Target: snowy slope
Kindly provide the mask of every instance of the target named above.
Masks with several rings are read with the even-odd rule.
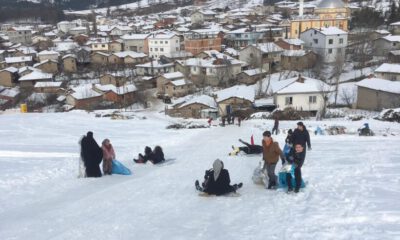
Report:
[[[232,126],[200,129],[168,130],[164,128],[176,120],[154,113],[140,112],[148,119],[116,120],[97,118],[83,112],[57,114],[4,114],[0,116],[0,131],[3,140],[0,149],[0,239],[211,239],[400,239],[400,174],[400,152],[396,145],[399,141],[400,125],[370,120],[370,125],[380,136],[365,138],[352,135],[336,136],[312,136],[313,151],[308,151],[303,173],[309,187],[297,195],[288,195],[282,191],[269,191],[251,183],[251,175],[260,158],[241,156],[228,158],[227,154],[240,137],[246,140],[254,133],[256,143],[261,141],[261,132],[272,127],[273,121],[259,120],[244,121],[242,127]],[[78,140],[80,135],[91,129],[98,143],[108,136],[113,144],[118,158],[134,171],[132,176],[113,175],[97,179],[77,179]],[[232,182],[244,182],[240,198],[218,197],[202,198],[195,192],[193,184],[195,179],[202,179],[205,169],[209,168],[216,157],[222,159],[230,172]],[[142,165],[133,165],[131,159],[147,145],[152,146],[161,144],[168,159],[175,159],[162,166]],[[354,130],[364,122],[329,121],[325,122],[307,122],[307,126],[315,127],[319,124],[340,124]],[[388,128],[398,136],[384,137],[380,134]],[[295,122],[280,122],[283,128],[295,127]],[[282,133],[275,138],[282,145],[285,137]]]

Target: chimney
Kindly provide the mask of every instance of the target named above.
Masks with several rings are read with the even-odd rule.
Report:
[[[304,0],[299,0],[299,17],[302,17],[304,12]]]
[[[304,83],[304,79],[305,80],[301,75],[302,74],[299,74],[298,79],[296,81],[300,83]]]

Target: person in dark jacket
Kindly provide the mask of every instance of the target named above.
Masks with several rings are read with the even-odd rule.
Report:
[[[274,131],[276,135],[278,135],[279,121],[278,117],[275,117],[274,124],[272,131],[272,134],[274,134]]]
[[[253,145],[246,142],[241,139],[239,139],[239,143],[240,142],[246,146],[240,147],[236,147],[232,146],[233,150],[229,155],[236,155],[241,151],[247,154],[260,154],[263,152],[263,148],[261,145],[257,145],[253,144]]]
[[[152,158],[148,160],[150,161],[154,164],[157,164],[165,161],[164,154],[162,148],[160,146],[156,146],[153,151],[152,154]]]
[[[216,159],[213,164],[213,168],[206,171],[204,178],[203,187],[200,187],[198,180],[196,180],[195,185],[197,190],[207,193],[211,195],[215,195],[219,196],[233,192],[242,187],[242,183],[230,185],[230,178],[228,170],[224,169],[223,161]]]
[[[290,164],[294,164],[295,168],[294,170],[295,180],[295,188],[294,193],[298,193],[301,186],[302,180],[301,172],[301,168],[304,163],[305,159],[305,151],[304,147],[300,144],[295,144],[294,149],[292,147],[292,149],[287,160]],[[291,173],[287,173],[286,178],[288,186],[288,192],[289,192],[293,191],[292,182],[291,183],[292,178]]]
[[[103,156],[103,152],[101,148],[97,143],[93,137],[93,133],[89,131],[86,136],[82,138],[81,143],[81,156],[85,165],[86,169],[86,176],[89,177],[100,177],[102,176],[101,171],[99,165],[101,163]]]
[[[290,130],[289,128],[287,136],[285,140],[285,143],[289,145],[289,146],[293,146],[292,137],[293,132],[291,128]]]
[[[291,138],[294,145],[299,144],[300,144],[303,146],[304,150],[305,153],[306,151],[306,146],[307,144],[308,150],[311,150],[311,146],[310,137],[309,133],[306,128],[302,122],[298,122],[297,124],[297,128],[294,131]]]
[[[134,159],[134,162],[139,163],[145,163],[151,159],[153,158],[153,153],[150,147],[146,146],[144,151],[144,155],[140,154],[138,155],[138,159]]]

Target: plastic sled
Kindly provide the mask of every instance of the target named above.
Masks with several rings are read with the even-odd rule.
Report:
[[[278,176],[278,178],[279,188],[283,188],[288,187],[286,178],[287,172],[287,171],[282,169],[279,173]],[[292,164],[291,166],[290,173],[292,176],[292,185],[294,188],[296,184],[294,174],[294,170],[295,168]],[[303,179],[302,178],[301,187],[301,188],[305,188],[305,183]]]
[[[131,170],[126,167],[120,162],[116,160],[113,160],[112,163],[112,174],[128,175],[132,175]]]

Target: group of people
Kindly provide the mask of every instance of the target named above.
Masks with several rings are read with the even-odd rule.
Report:
[[[221,125],[224,126],[225,126],[227,122],[228,125],[234,125],[235,123],[235,118],[232,114],[231,116],[222,117],[221,120],[222,121]],[[241,124],[242,118],[239,116],[238,115],[237,120],[238,125],[240,128]]]
[[[292,175],[289,170],[286,174],[286,182],[288,186],[288,192],[293,192],[298,193],[302,183],[302,178],[301,169],[304,163],[306,154],[306,147],[311,151],[311,145],[310,136],[308,131],[302,122],[297,122],[297,128],[293,131],[290,129],[284,143],[291,149],[285,154],[281,149],[278,142],[275,142],[270,131],[265,131],[263,134],[263,139],[261,145],[250,144],[240,139],[238,140],[246,146],[237,148],[232,146],[235,150],[229,155],[234,155],[241,151],[245,152],[247,154],[258,154],[262,153],[264,165],[262,170],[267,174],[268,178],[267,189],[276,189],[278,185],[278,178],[274,171],[280,158],[283,166],[284,165],[294,166],[294,171],[295,185],[292,187]],[[232,192],[234,192],[243,185],[242,183],[231,185],[228,171],[223,168],[222,160],[216,159],[211,170],[207,170],[202,185],[197,181],[194,183],[197,190],[211,194],[220,195]],[[220,175],[222,170],[224,174]]]
[[[89,131],[87,134],[82,137],[80,141],[81,151],[80,155],[84,166],[84,173],[81,174],[82,177],[100,177],[104,174],[105,175],[112,175],[113,169],[113,161],[117,158],[113,147],[109,139],[104,139],[102,142],[101,148],[93,137],[93,132]],[[150,147],[146,146],[144,155],[140,154],[138,159],[133,159],[137,163],[145,163],[148,161],[152,162],[153,164],[157,164],[165,161],[163,150],[160,146],[156,146],[152,152]],[[102,161],[102,170],[101,172],[100,165]]]

